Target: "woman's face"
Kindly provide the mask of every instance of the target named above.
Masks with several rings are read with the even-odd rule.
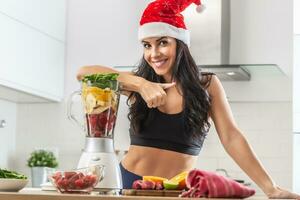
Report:
[[[152,67],[156,74],[163,76],[166,81],[171,81],[172,68],[174,65],[176,57],[176,39],[175,39],[171,37],[150,37],[152,38],[147,38],[142,41],[142,42],[144,49],[144,58],[151,67]]]

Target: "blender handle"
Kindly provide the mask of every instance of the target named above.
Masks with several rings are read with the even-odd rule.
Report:
[[[72,93],[69,97],[67,101],[67,113],[68,119],[74,123],[78,126],[85,132],[86,132],[86,129],[84,125],[78,120],[72,112],[73,104],[73,98],[77,95],[81,95],[81,91],[76,91]]]

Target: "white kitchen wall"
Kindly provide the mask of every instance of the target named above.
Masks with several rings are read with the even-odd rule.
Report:
[[[68,0],[67,30],[67,64],[65,82],[65,98],[73,91],[78,89],[79,85],[75,78],[76,72],[81,65],[101,64],[110,66],[133,65],[137,62],[141,55],[141,48],[136,38],[139,18],[145,5],[144,1],[138,0],[106,1],[90,0],[88,4],[83,0]],[[288,188],[292,188],[292,106],[290,101],[279,101],[275,100],[271,102],[231,102],[232,109],[237,122],[267,169],[278,184]],[[29,169],[24,166],[30,152],[37,147],[55,147],[59,149],[60,168],[75,168],[77,163],[84,140],[84,135],[78,128],[66,119],[66,101],[59,104],[18,104],[18,123],[16,144],[17,148],[14,157],[14,166],[29,175]],[[221,168],[227,169],[232,177],[249,180],[224,152],[213,128],[200,155],[197,167],[210,170]],[[122,98],[116,129],[116,149],[126,150],[129,144],[128,133],[128,123],[126,116],[125,98]],[[108,7],[112,7],[117,15],[112,15]],[[231,91],[234,86],[224,88]],[[132,11],[124,9],[131,7]]]
[[[15,147],[16,126],[17,106],[16,104],[11,102],[5,101],[0,99],[0,121],[5,119],[5,125],[2,129],[0,126],[0,168],[9,168],[13,166],[12,161],[12,156],[14,155]]]
[[[236,121],[239,127],[248,140],[248,141],[266,169],[278,184],[288,188],[292,188],[292,144],[293,144],[291,131],[292,123],[292,118],[291,114],[292,110],[292,104],[289,102],[231,102],[230,104]],[[232,177],[239,178],[251,182],[249,178],[245,175],[227,154],[220,143],[216,132],[213,127],[208,136],[198,160],[198,167],[209,170],[220,168],[226,169]]]

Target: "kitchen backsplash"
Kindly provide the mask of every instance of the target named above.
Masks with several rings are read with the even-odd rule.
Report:
[[[232,102],[231,106],[237,123],[265,167],[277,183],[284,187],[292,188],[292,106],[291,102]],[[67,119],[65,102],[58,104],[22,104],[18,105],[16,140],[16,146],[15,155],[9,160],[14,160],[10,167],[30,175],[30,171],[26,164],[26,160],[33,149],[42,147],[53,148],[58,148],[59,156],[60,168],[64,169],[76,167],[84,141],[84,133],[76,126]],[[236,178],[243,179],[249,182],[250,180],[238,167],[227,154],[220,143],[215,129],[212,127],[202,150],[199,156],[198,162],[196,167],[207,170],[226,169],[231,177]],[[129,144],[128,129],[129,124],[126,113],[128,108],[125,104],[126,98],[121,98],[115,134],[115,148],[123,151],[127,149]]]
[[[8,166],[12,164],[12,156],[14,153],[15,147],[15,143],[16,125],[17,105],[8,101],[2,100],[0,98],[0,123],[2,120],[4,121],[2,127],[0,124],[0,168]]]

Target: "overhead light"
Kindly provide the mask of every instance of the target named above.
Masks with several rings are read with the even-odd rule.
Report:
[[[240,65],[206,65],[200,66],[198,65],[199,68],[204,72],[211,72],[217,75],[220,80],[225,81],[250,81],[251,77],[250,73],[244,68]]]
[[[232,76],[235,75],[235,72],[227,72],[227,76],[228,75]]]

